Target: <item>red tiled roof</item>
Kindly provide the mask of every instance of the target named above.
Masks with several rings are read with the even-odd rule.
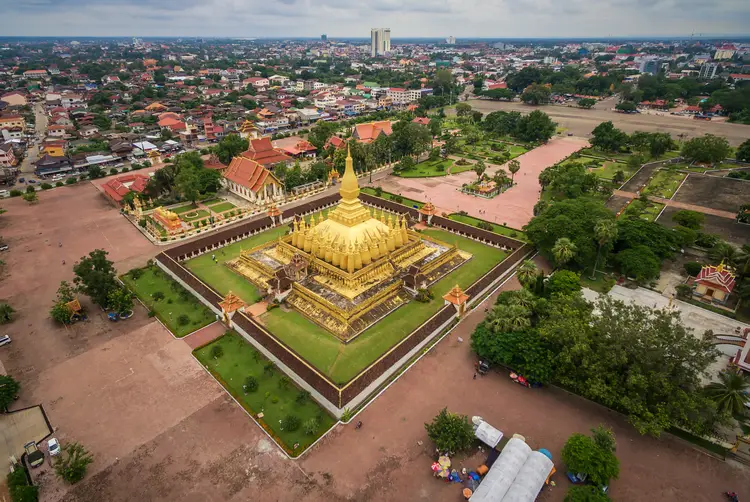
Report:
[[[116,202],[121,202],[125,195],[132,191],[140,193],[145,189],[150,177],[140,174],[131,174],[112,179],[105,183],[102,187],[106,194]]]
[[[750,74],[730,74],[730,77],[735,80],[739,79],[744,80],[750,79]]]
[[[269,137],[250,140],[248,150],[240,154],[240,156],[250,160],[256,161],[266,167],[282,162],[289,161],[290,157],[274,148]]]
[[[703,266],[698,276],[696,277],[695,282],[699,283],[720,289],[727,293],[731,293],[735,284],[735,275],[722,264],[718,266]]]
[[[341,138],[337,136],[334,135],[329,138],[326,142],[324,146],[324,149],[326,149],[330,146],[332,146],[336,149],[342,148],[346,146],[346,142]]]
[[[263,187],[263,184],[269,176],[275,180],[279,184],[281,184],[270,171],[257,162],[244,157],[234,157],[224,174],[225,178],[256,193]]]
[[[309,142],[299,137],[289,137],[277,140],[273,142],[274,147],[283,151],[287,154],[294,156],[310,152],[314,152],[318,149]]]
[[[412,122],[423,125],[427,126],[430,123],[430,119],[426,117],[417,117],[413,119]]]
[[[389,137],[392,134],[391,121],[382,121],[378,122],[363,123],[356,125],[354,133],[355,137],[364,143],[369,143],[375,140],[382,133]]]

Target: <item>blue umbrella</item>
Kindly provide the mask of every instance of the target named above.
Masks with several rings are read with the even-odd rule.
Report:
[[[541,448],[543,449],[539,449],[538,451],[546,456],[551,460],[552,460],[552,455],[547,449]]]

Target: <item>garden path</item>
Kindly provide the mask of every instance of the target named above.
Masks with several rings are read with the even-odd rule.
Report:
[[[675,201],[671,199],[666,199],[658,197],[651,196],[647,197],[650,201],[663,204],[680,209],[689,210],[735,220],[738,214],[728,211],[719,210],[693,204]],[[634,199],[638,197],[637,193],[619,190],[615,190],[613,193],[614,196],[625,197],[630,199]]]

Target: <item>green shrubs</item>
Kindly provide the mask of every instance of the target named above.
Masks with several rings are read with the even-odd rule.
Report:
[[[9,191],[9,193],[11,197],[17,197],[22,195],[22,193],[20,190],[14,189]]]
[[[33,193],[36,191],[34,186],[32,185],[28,185],[26,188],[25,192],[28,193]]]
[[[214,345],[211,349],[211,350],[210,354],[212,358],[217,359],[223,356],[224,352],[222,346],[220,345]]]
[[[60,181],[56,182],[55,185],[56,187],[60,187],[64,186],[64,183]]]
[[[296,416],[291,414],[283,418],[281,424],[282,428],[286,431],[293,432],[299,429],[301,425],[300,419]]]
[[[313,417],[304,422],[302,426],[305,434],[310,435],[315,435],[320,427],[320,422],[317,418]]]
[[[65,184],[68,185],[76,184],[77,183],[77,179],[73,177],[70,177],[65,180]]]
[[[698,275],[702,269],[702,265],[700,263],[696,262],[688,262],[684,264],[684,268],[687,274],[694,277]]]
[[[189,324],[190,320],[189,316],[185,314],[181,314],[177,319],[177,322],[179,326],[185,326]]]
[[[48,190],[52,188],[52,185],[48,183],[42,183],[40,186],[42,190]]]
[[[164,293],[160,291],[157,291],[152,294],[152,298],[156,301],[160,301],[164,299],[165,297]]]
[[[38,491],[38,487],[29,485],[25,468],[20,463],[13,466],[15,470],[7,475],[7,484],[11,499],[12,502],[35,502],[39,500]]]
[[[246,393],[252,392],[256,392],[258,389],[259,385],[258,381],[253,375],[246,377],[243,387]]]

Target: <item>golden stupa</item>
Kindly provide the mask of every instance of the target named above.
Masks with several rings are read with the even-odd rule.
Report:
[[[229,266],[278,300],[287,304],[344,341],[349,341],[379,319],[413,299],[417,289],[406,285],[404,278],[420,277],[429,285],[471,257],[454,246],[420,234],[408,228],[406,216],[366,208],[359,199],[360,190],[349,151],[339,191],[342,200],[326,216],[323,212],[311,215],[309,219],[299,218],[291,223],[291,232],[278,240],[242,252],[238,259],[228,262]]]

